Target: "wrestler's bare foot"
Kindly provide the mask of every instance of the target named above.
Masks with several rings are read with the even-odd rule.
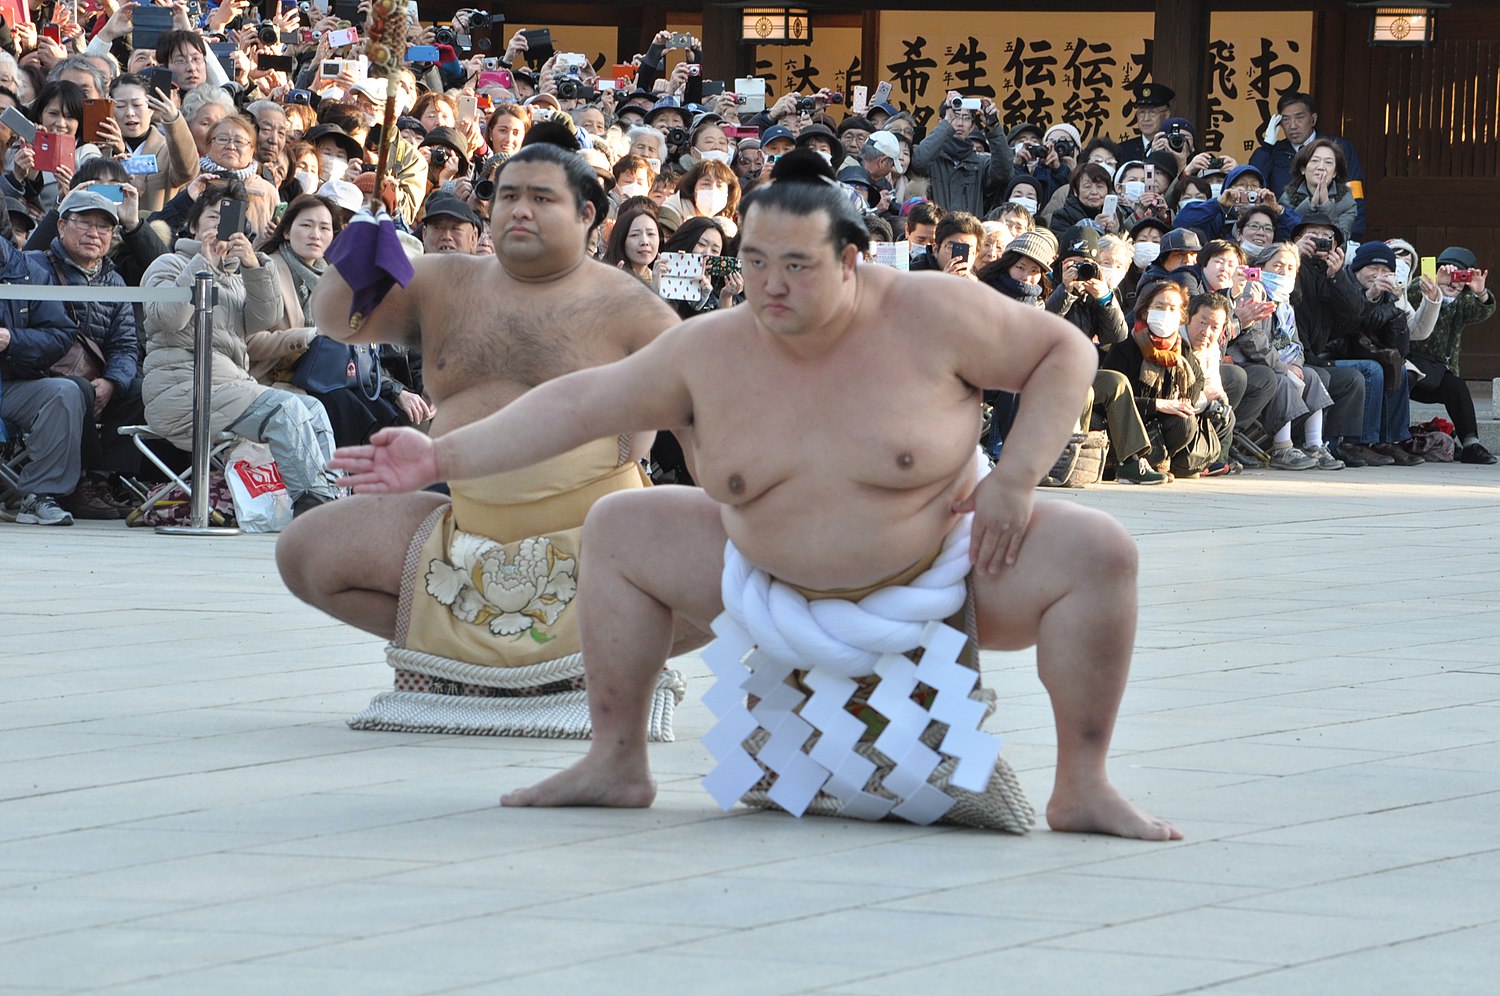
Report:
[[[644,764],[601,758],[591,752],[582,759],[563,771],[532,786],[507,793],[500,798],[501,805],[508,807],[543,807],[586,806],[632,808],[649,807],[654,800],[657,787]]]
[[[1047,821],[1052,830],[1065,832],[1098,833],[1137,839],[1163,841],[1182,839],[1183,833],[1168,821],[1151,817],[1128,800],[1109,782],[1102,781],[1085,787],[1075,785],[1070,787],[1056,786],[1047,808]]]

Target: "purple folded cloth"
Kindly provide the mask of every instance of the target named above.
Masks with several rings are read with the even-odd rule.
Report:
[[[352,290],[350,327],[356,331],[396,284],[406,287],[415,272],[403,248],[390,215],[382,209],[377,217],[362,209],[333,241],[325,255],[326,261],[336,269]]]

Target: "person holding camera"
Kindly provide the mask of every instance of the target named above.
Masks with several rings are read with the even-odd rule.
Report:
[[[1115,191],[1112,172],[1098,163],[1085,163],[1072,173],[1069,183],[1069,193],[1061,205],[1053,211],[1048,224],[1049,229],[1060,239],[1074,225],[1085,222],[1103,234],[1121,232],[1119,210],[1106,211],[1107,198]]]
[[[1350,238],[1357,219],[1356,200],[1347,182],[1348,174],[1341,147],[1331,139],[1318,139],[1303,147],[1293,162],[1293,178],[1279,198],[1279,204],[1300,216],[1317,211],[1330,218],[1346,240]]]
[[[1258,240],[1254,250],[1248,245],[1241,246],[1251,257],[1274,242],[1290,240],[1288,218],[1272,192],[1266,188],[1264,177],[1256,167],[1249,165],[1235,165],[1225,174],[1217,196],[1196,203],[1181,204],[1173,222],[1177,227],[1194,229],[1205,241],[1237,235],[1243,225],[1245,212],[1262,207],[1268,214],[1271,227],[1262,242]],[[1207,153],[1190,161],[1189,168],[1204,159],[1204,170],[1213,168]],[[1226,156],[1224,166],[1230,162]]]
[[[964,211],[977,217],[983,215],[987,198],[1004,190],[1013,173],[1012,155],[997,107],[989,97],[980,98],[976,108],[970,98],[964,98],[955,91],[949,91],[945,97],[939,121],[913,152],[912,164],[915,168],[926,171],[930,178],[931,199],[949,211]],[[976,127],[982,128],[991,149],[990,153],[977,153],[969,139]]]
[[[1057,284],[1045,303],[1045,309],[1066,319],[1087,336],[1096,349],[1100,368],[1096,370],[1079,423],[1080,431],[1088,431],[1096,415],[1107,428],[1117,458],[1116,481],[1128,484],[1151,485],[1167,483],[1168,477],[1144,462],[1149,442],[1146,427],[1138,413],[1129,379],[1118,371],[1101,366],[1110,348],[1129,337],[1129,329],[1109,278],[1101,264],[1101,240],[1096,230],[1080,224],[1065,233],[1060,254],[1054,268]]]
[[[974,262],[984,235],[983,223],[975,216],[961,210],[945,214],[936,224],[934,242],[925,252],[912,260],[910,271],[936,271],[970,279],[977,279]]]
[[[1474,405],[1468,387],[1459,374],[1459,366],[1462,330],[1467,325],[1482,322],[1492,317],[1497,309],[1495,295],[1487,286],[1488,271],[1478,267],[1478,259],[1471,250],[1457,245],[1445,249],[1437,258],[1437,290],[1440,295],[1438,317],[1430,335],[1413,342],[1410,360],[1424,375],[1411,386],[1411,398],[1421,403],[1443,403],[1454,425],[1459,447],[1458,458],[1462,463],[1488,465],[1496,463],[1496,459],[1479,441]],[[1411,302],[1415,307],[1425,290],[1413,284]]]
[[[1334,367],[1358,370],[1365,382],[1364,432],[1354,440],[1345,439],[1340,445],[1341,453],[1368,461],[1371,450],[1390,458],[1395,465],[1411,466],[1426,462],[1402,443],[1409,440],[1410,405],[1404,356],[1410,347],[1405,310],[1396,303],[1405,290],[1395,275],[1396,259],[1393,249],[1379,241],[1361,244],[1347,267],[1364,291],[1363,308],[1355,324],[1340,327],[1329,345]]]

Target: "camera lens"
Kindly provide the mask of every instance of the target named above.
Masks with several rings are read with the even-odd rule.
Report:
[[[675,127],[668,130],[666,137],[668,145],[675,147],[686,146],[689,140],[689,133],[684,129],[679,127]]]
[[[493,181],[487,179],[480,181],[474,185],[473,189],[475,196],[484,201],[488,201],[493,197],[495,188]]]
[[[269,45],[279,43],[280,37],[277,28],[273,25],[261,24],[257,31],[257,38],[260,43]]]
[[[470,16],[470,23],[471,29],[477,30],[487,28],[491,26],[492,20],[491,16],[488,12],[478,11]]]
[[[452,28],[447,26],[435,28],[434,35],[434,40],[435,44],[452,46],[456,45],[456,35]]]

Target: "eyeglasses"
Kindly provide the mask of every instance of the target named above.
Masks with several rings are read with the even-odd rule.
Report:
[[[220,135],[212,138],[213,143],[224,148],[248,148],[253,146],[254,142],[247,138],[224,135]]]
[[[66,216],[65,220],[81,229],[105,232],[113,231],[116,226],[116,222],[109,220],[96,221],[88,219],[77,213]]]
[[[1242,232],[1274,232],[1274,226],[1269,224],[1258,223],[1242,226]]]
[[[178,67],[205,65],[206,63],[203,56],[197,53],[185,56],[181,55],[173,56],[169,61],[169,66]]]

